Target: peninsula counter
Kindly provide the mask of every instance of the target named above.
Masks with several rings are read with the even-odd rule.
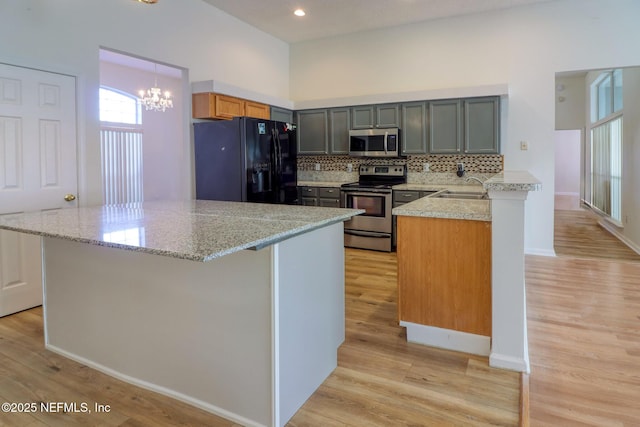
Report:
[[[362,210],[207,201],[184,201],[70,209],[0,216],[0,228],[43,236],[45,344],[46,348],[123,380],[171,396],[246,426],[283,426],[337,365],[337,349],[344,339],[344,259],[342,223]]]

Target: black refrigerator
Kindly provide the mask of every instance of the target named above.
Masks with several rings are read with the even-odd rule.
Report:
[[[239,117],[232,120],[194,123],[195,182],[197,199],[270,203],[277,204],[297,204],[297,185],[296,162],[297,151],[295,126],[287,123],[243,117]]]

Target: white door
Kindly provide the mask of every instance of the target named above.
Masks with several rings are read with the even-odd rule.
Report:
[[[75,197],[77,190],[76,139],[76,98],[74,77],[32,69],[0,64],[0,214],[77,206],[75,200],[64,200]],[[42,304],[42,261],[39,237],[7,231],[0,231],[0,317],[9,314]]]

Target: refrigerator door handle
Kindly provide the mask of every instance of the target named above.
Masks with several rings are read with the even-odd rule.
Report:
[[[279,161],[277,151],[277,141],[274,137],[273,129],[271,132],[270,145],[271,146],[270,153],[271,159],[272,159],[270,171],[270,180],[274,185],[269,189],[277,193],[279,190],[280,182],[279,184],[278,175]]]
[[[282,146],[279,133],[278,132],[275,128],[274,133],[277,143],[277,151],[278,165],[278,169],[277,171],[280,176],[282,173]]]

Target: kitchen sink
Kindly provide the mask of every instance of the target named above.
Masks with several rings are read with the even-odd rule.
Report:
[[[488,199],[488,193],[484,192],[455,191],[445,190],[434,194],[428,197],[440,198],[461,199],[468,199],[481,200]]]

